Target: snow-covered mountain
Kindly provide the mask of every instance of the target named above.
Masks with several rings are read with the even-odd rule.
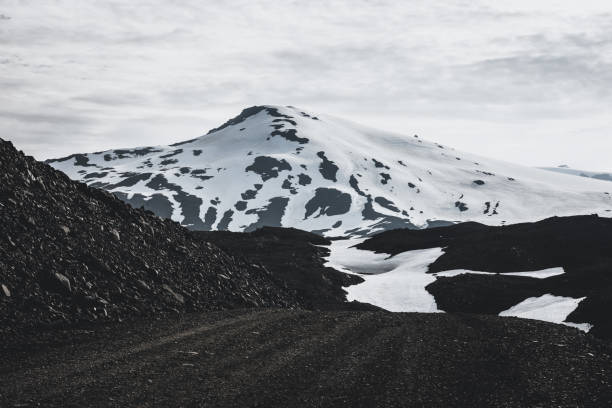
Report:
[[[136,207],[144,206],[162,217],[169,217],[192,229],[250,231],[264,225],[292,227],[332,235],[364,235],[387,229],[402,227],[420,228],[470,220],[492,225],[537,220],[553,215],[592,214],[612,216],[612,185],[603,181],[583,179],[480,157],[424,140],[417,136],[406,136],[370,129],[338,118],[308,113],[294,107],[256,106],[244,110],[241,114],[203,136],[168,146],[143,147],[74,155],[47,161],[74,179],[109,190]]]
[[[612,181],[612,173],[602,172],[598,172],[588,171],[571,168],[565,165],[563,165],[556,167],[542,167],[542,169],[559,173],[577,176],[602,180],[608,181]]]

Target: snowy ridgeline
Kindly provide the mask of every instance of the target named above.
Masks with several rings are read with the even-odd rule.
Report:
[[[372,304],[393,312],[422,312],[429,313],[444,312],[438,308],[435,297],[425,288],[441,277],[455,277],[463,274],[500,275],[496,273],[465,270],[453,270],[435,273],[427,273],[429,266],[444,253],[442,248],[434,248],[404,252],[394,256],[355,248],[364,239],[352,239],[350,240],[336,240],[329,246],[330,254],[325,265],[347,273],[358,274],[365,280],[361,284],[345,287],[348,301],[358,301]],[[498,316],[511,316],[539,320],[571,326],[587,332],[592,328],[592,324],[567,322],[567,318],[585,298],[573,298],[545,294],[538,297],[530,297],[506,310],[500,312]],[[525,272],[503,273],[504,276],[516,276],[537,279],[544,279],[565,273],[562,267],[558,267],[537,271]]]

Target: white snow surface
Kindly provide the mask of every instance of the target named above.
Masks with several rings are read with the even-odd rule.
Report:
[[[365,239],[333,240],[325,265],[341,271],[358,275],[364,279],[362,283],[345,287],[348,301],[357,301],[371,304],[393,312],[444,312],[438,309],[434,297],[425,288],[439,277],[451,277],[466,273],[497,275],[498,273],[463,270],[445,271],[433,274],[427,274],[428,267],[445,252],[441,248],[407,251],[394,256],[354,248]],[[589,324],[565,322],[567,317],[584,298],[577,299],[546,294],[540,297],[526,299],[508,310],[501,312],[499,316],[509,316],[546,321],[571,326],[587,332],[593,327]],[[537,271],[505,273],[499,274],[543,279],[563,274],[563,267],[558,267]]]
[[[437,279],[434,275],[426,273],[429,265],[435,261],[443,252],[441,248],[435,248],[405,252],[392,257],[387,254],[378,254],[371,251],[357,249],[352,247],[363,240],[333,241],[330,247],[330,254],[325,265],[346,272],[358,274],[364,279],[362,283],[345,287],[348,301],[357,301],[372,304],[393,312],[424,312],[428,313],[439,312],[434,297],[424,288]]]
[[[412,136],[401,135],[368,128],[334,117],[309,113],[293,107],[269,106],[287,119],[262,110],[244,120],[192,140],[171,146],[116,150],[85,154],[49,161],[51,165],[64,172],[72,179],[148,201],[155,193],[171,206],[171,217],[184,225],[201,229],[248,230],[266,224],[319,232],[329,236],[365,236],[387,229],[409,226],[419,228],[428,227],[432,221],[476,221],[491,225],[541,220],[546,217],[597,213],[602,216],[612,216],[612,188],[609,182],[565,175],[476,156]],[[260,174],[246,170],[258,156],[274,159],[285,164],[272,169],[271,176],[265,180]],[[326,197],[310,215],[305,209],[319,188],[332,189],[337,197]],[[275,220],[260,215],[276,197],[282,200]],[[338,168],[334,178],[320,170],[324,165],[321,153]],[[293,131],[302,141],[271,134],[282,124],[281,132]],[[174,187],[151,183],[152,179],[160,175]],[[246,190],[257,190],[255,197],[243,198]],[[206,224],[194,223],[190,211]],[[245,208],[237,208],[238,201],[243,201]],[[190,198],[190,204],[184,204],[184,197]],[[135,175],[143,179],[129,181]]]
[[[563,274],[566,273],[562,267],[556,267],[537,271],[513,272],[504,272],[503,275],[504,275],[535,278],[542,279]],[[456,270],[452,270],[434,273],[435,277],[452,277],[457,276],[463,274],[477,274],[496,275],[501,274],[496,272],[488,272],[474,271],[462,269],[458,269]]]
[[[529,319],[539,320],[571,326],[587,332],[592,328],[592,325],[585,323],[573,323],[565,321],[569,314],[572,313],[585,298],[576,298],[556,296],[550,294],[546,294],[539,297],[534,297],[528,298],[516,305],[500,313],[499,316],[511,316]]]

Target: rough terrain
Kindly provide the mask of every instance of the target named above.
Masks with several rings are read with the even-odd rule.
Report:
[[[612,347],[574,329],[542,322],[488,316],[435,314],[394,314],[382,312],[313,312],[270,310],[245,310],[186,315],[182,318],[121,324],[78,333],[66,332],[62,342],[33,349],[28,343],[2,350],[0,372],[0,406],[90,407],[161,406],[186,407],[416,407],[422,406],[461,407],[493,406],[498,407],[603,407],[612,405]]]
[[[352,309],[371,310],[378,309],[370,305],[356,302],[346,302],[346,292],[343,287],[360,283],[364,280],[358,276],[339,272],[332,268],[323,266],[330,250],[324,246],[329,244],[330,240],[319,235],[291,228],[264,227],[250,233],[241,233],[225,231],[196,231],[192,233],[195,237],[211,242],[229,254],[239,254],[254,262],[260,263],[294,292],[300,305],[308,309],[331,310]]]
[[[545,294],[575,298],[586,297],[568,317],[569,322],[592,324],[591,334],[612,340],[612,322],[608,316],[612,307],[612,219],[595,216],[573,216],[569,217],[554,217],[534,223],[524,223],[498,227],[472,223],[467,223],[425,230],[412,230],[404,229],[384,232],[359,244],[357,248],[395,255],[406,251],[440,247],[444,248],[444,253],[429,266],[430,273],[459,269],[500,273],[496,275],[463,274],[452,277],[441,277],[427,287],[441,309],[450,312],[484,313],[497,314],[528,298],[541,296]],[[503,275],[510,272],[535,271],[555,267],[563,267],[563,274],[542,279]]]
[[[0,334],[41,325],[61,325],[102,320],[119,320],[134,316],[241,307],[271,306],[282,307],[298,306],[294,293],[262,266],[228,254],[208,242],[194,238],[189,231],[170,220],[160,218],[149,212],[131,207],[107,192],[70,180],[66,175],[15,150],[11,144],[0,139]]]

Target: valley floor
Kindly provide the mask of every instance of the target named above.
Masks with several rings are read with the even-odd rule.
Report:
[[[313,406],[320,407],[498,406],[612,406],[612,345],[570,328],[536,321],[475,315],[368,312],[313,312],[294,310],[253,309],[208,313],[82,329],[44,331],[15,341],[5,340],[0,347],[0,406],[51,406],[74,407],[90,406],[279,407]]]

